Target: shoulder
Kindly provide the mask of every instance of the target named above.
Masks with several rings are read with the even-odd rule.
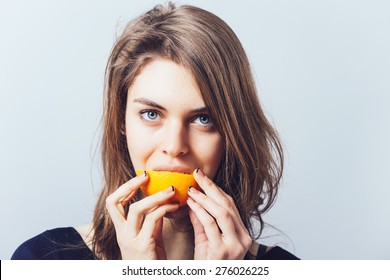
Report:
[[[260,244],[256,242],[253,242],[251,247],[248,253],[248,259],[267,260],[298,260],[300,259],[293,254],[278,246],[272,247]]]
[[[39,260],[62,259],[92,259],[92,254],[77,231],[72,227],[64,227],[62,228],[57,228],[45,231],[30,239],[21,244],[15,251],[11,258],[14,260]]]
[[[256,259],[265,260],[298,260],[300,259],[293,254],[278,246],[274,246],[276,247],[268,247],[267,251],[263,254],[257,257]]]

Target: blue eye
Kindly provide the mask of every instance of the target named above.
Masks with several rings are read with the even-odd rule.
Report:
[[[156,111],[152,110],[148,110],[141,112],[141,117],[145,119],[146,120],[152,121],[153,120],[157,119],[158,115],[158,113]]]
[[[208,125],[212,125],[212,121],[210,116],[208,115],[201,115],[197,116],[194,120],[195,123],[207,126]]]
[[[207,116],[201,116],[200,115],[199,120],[202,124],[208,124],[210,122],[210,118]]]

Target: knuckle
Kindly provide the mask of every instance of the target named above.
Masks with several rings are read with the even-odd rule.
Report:
[[[212,187],[215,186],[214,182],[209,178],[207,178],[206,184],[208,187]]]
[[[249,235],[245,237],[244,245],[247,251],[249,249],[252,244],[252,242],[253,242],[251,237]]]
[[[229,196],[225,196],[223,199],[223,203],[229,208],[233,208],[234,203],[233,199]]]
[[[207,218],[205,218],[205,226],[214,226],[216,223],[214,219],[215,218],[209,217]]]
[[[227,210],[223,209],[222,208],[219,212],[219,216],[222,220],[226,220],[230,218],[230,214]]]
[[[114,199],[112,194],[111,194],[107,196],[105,202],[107,207],[108,206],[114,204]]]

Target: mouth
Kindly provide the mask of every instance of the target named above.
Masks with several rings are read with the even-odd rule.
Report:
[[[186,174],[193,174],[191,173],[195,170],[185,166],[161,165],[161,166],[157,166],[153,168],[152,169],[152,170],[157,171],[165,171],[181,173]]]

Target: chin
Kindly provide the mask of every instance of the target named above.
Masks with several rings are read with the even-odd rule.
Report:
[[[171,212],[167,213],[164,217],[166,218],[173,219],[178,219],[183,218],[187,216],[188,216],[188,207],[186,204],[185,206],[179,207],[179,209],[173,212]]]

